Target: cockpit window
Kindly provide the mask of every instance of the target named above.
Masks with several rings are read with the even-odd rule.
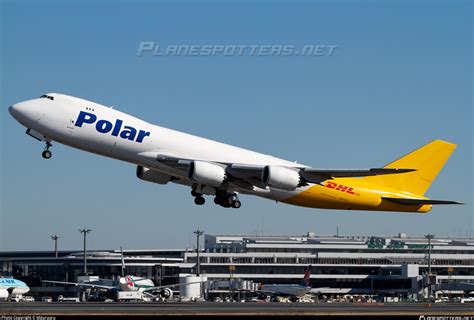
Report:
[[[54,97],[52,96],[47,95],[43,95],[39,98],[46,98],[53,101],[54,99]]]

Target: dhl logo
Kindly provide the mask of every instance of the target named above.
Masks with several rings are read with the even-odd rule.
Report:
[[[348,186],[339,184],[332,182],[326,182],[325,185],[325,187],[327,187],[331,189],[335,189],[335,190],[355,195],[353,188]]]

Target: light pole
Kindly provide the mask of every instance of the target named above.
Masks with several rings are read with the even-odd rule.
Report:
[[[196,275],[199,276],[200,274],[200,264],[199,253],[200,247],[199,238],[202,234],[203,236],[204,231],[197,230],[192,233],[196,234],[197,242],[197,253],[196,257],[197,261]]]
[[[431,275],[431,240],[436,236],[433,234],[428,234],[424,236],[426,237],[424,238],[428,239],[428,274]]]
[[[433,234],[428,234],[424,236],[428,241],[428,299],[430,299],[431,295],[431,254],[431,240],[436,236]]]
[[[234,288],[233,279],[233,275],[236,269],[235,265],[229,265],[229,288],[231,301],[234,301]]]
[[[86,238],[87,234],[91,232],[93,230],[85,228],[83,229],[79,229],[79,232],[83,234],[84,236],[84,251],[83,256],[84,274],[86,277],[87,273],[86,256]]]
[[[55,240],[55,255],[56,259],[58,257],[57,242],[57,241],[60,237],[55,234],[54,236],[51,236],[51,238],[54,242]]]

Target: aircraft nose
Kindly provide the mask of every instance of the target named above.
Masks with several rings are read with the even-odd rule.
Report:
[[[13,118],[17,121],[22,124],[24,124],[28,121],[29,117],[28,116],[28,111],[26,107],[25,108],[24,103],[18,103],[11,105],[9,108],[9,112]]]
[[[15,119],[18,114],[19,105],[18,103],[16,104],[11,105],[8,109],[10,114],[11,114]]]
[[[15,103],[9,107],[9,112],[13,118],[25,126],[30,125],[34,122],[37,122],[40,117],[37,106],[30,101],[22,101],[24,102]]]
[[[20,102],[14,104],[9,107],[9,112],[12,116],[14,118],[19,121],[27,115],[28,111],[28,109],[24,102]]]

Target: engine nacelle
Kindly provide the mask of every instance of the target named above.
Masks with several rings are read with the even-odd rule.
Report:
[[[9,296],[9,292],[5,289],[0,289],[0,301],[5,301],[7,300]]]
[[[262,176],[262,181],[264,184],[273,188],[285,190],[290,191],[295,190],[300,184],[301,178],[298,172],[294,170],[288,168],[277,166],[266,166],[263,171]]]
[[[163,299],[167,300],[173,297],[173,293],[171,289],[169,288],[164,288],[160,291],[160,295]]]
[[[209,186],[218,187],[223,183],[226,178],[226,174],[225,169],[218,165],[211,163],[200,161],[192,161],[188,168],[188,178],[200,184]]]
[[[170,175],[153,170],[142,166],[137,166],[137,169],[136,174],[139,179],[159,184],[166,184],[173,178]]]

